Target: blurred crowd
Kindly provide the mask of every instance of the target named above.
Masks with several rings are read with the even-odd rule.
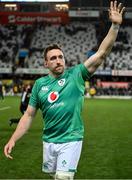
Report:
[[[47,23],[41,22],[36,22],[32,25],[0,25],[0,68],[11,68],[12,72],[11,73],[13,79],[11,83],[0,83],[0,96],[2,100],[5,95],[13,95],[21,93],[23,88],[24,84],[19,77],[14,79],[16,70],[18,68],[43,68],[43,51],[45,47],[49,44],[54,42],[61,43],[64,49],[67,68],[80,63],[87,58],[94,54],[98,50],[98,45],[102,39],[109,28],[109,24],[105,22],[104,24],[100,22],[78,22],[71,22],[67,25],[62,24],[56,25],[52,25]],[[112,52],[103,64],[99,68],[99,70],[132,70],[132,46],[131,25],[126,25],[121,27],[118,37]],[[132,96],[132,84],[130,79],[128,80],[129,84],[128,87],[116,87],[111,86],[107,87],[103,86],[98,86],[97,82],[91,83],[88,88],[86,86],[86,93],[88,90],[92,97],[96,94],[97,96],[104,95],[111,95]],[[35,75],[31,78],[28,75],[27,79],[34,79]],[[0,79],[5,78],[6,74],[3,74]],[[107,78],[106,76],[106,81],[110,81]],[[111,81],[115,81],[112,78]],[[22,76],[25,78],[25,75]],[[118,80],[116,81],[122,81]],[[127,80],[122,80],[123,81]]]

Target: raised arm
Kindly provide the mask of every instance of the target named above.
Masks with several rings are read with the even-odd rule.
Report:
[[[36,112],[36,109],[29,105],[26,111],[22,117],[21,118],[17,127],[15,131],[8,142],[5,146],[4,149],[4,153],[7,158],[13,159],[11,155],[9,154],[11,153],[13,148],[15,145],[16,141],[20,139],[28,130],[30,126],[34,116],[35,116]]]
[[[99,47],[99,48],[95,54],[89,58],[84,62],[85,67],[87,68],[90,73],[94,73],[98,67],[109,54],[110,53],[116,39],[118,34],[120,24],[122,23],[122,16],[125,9],[125,8],[124,6],[123,8],[121,3],[117,4],[117,1],[111,1],[110,3],[109,16],[110,21],[111,19],[112,24],[107,35],[106,36]]]

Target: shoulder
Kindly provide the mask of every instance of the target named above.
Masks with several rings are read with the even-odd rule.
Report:
[[[75,66],[70,69],[69,68],[69,73],[75,75],[73,76],[78,77],[79,76],[80,78],[80,76],[85,80],[90,78],[91,76],[91,75],[88,70],[82,62],[81,64],[79,64]]]
[[[33,89],[39,90],[42,86],[46,85],[48,80],[48,74],[47,76],[41,77],[36,80],[35,81],[33,87]]]
[[[77,70],[78,69],[80,69],[78,68],[82,65],[81,64],[77,64],[79,65],[76,65],[72,67],[71,66],[68,70],[67,68],[67,72],[71,73]]]
[[[39,83],[42,82],[46,81],[49,77],[48,75],[41,77],[36,80],[35,82]]]
[[[68,72],[72,72],[70,73],[74,72],[87,71],[88,73],[88,71],[83,63],[76,65],[75,66],[68,69]]]

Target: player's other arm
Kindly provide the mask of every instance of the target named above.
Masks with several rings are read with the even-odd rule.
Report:
[[[12,159],[12,156],[10,154],[12,150],[15,145],[16,141],[20,139],[28,130],[35,115],[37,110],[31,106],[29,105],[26,111],[22,117],[21,118],[15,131],[6,145],[5,145],[4,149],[4,153],[6,157]]]
[[[90,73],[94,73],[95,71],[98,67],[109,54],[110,53],[116,39],[118,34],[120,24],[122,23],[122,16],[125,9],[125,7],[122,7],[122,5],[120,2],[117,6],[117,1],[111,1],[110,6],[109,13],[109,17],[112,23],[111,27],[110,27],[109,31],[99,47],[99,48],[96,53],[84,62],[85,67],[87,68]]]

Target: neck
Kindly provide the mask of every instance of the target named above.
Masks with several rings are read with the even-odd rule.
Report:
[[[49,75],[50,75],[55,78],[61,77],[60,76],[64,73],[58,74],[52,73],[50,70]]]

